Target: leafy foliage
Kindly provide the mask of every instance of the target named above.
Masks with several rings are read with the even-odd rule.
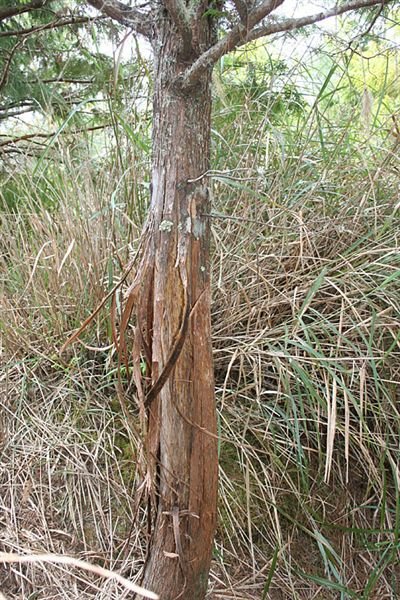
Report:
[[[26,114],[31,122],[41,113],[51,123],[60,125],[68,116],[70,126],[94,125],[105,120],[107,111],[107,100],[121,83],[132,71],[128,67],[125,74],[116,75],[114,62],[108,53],[101,49],[118,37],[118,26],[98,18],[88,18],[85,3],[71,3],[68,10],[63,3],[51,0],[42,8],[0,22],[0,69],[4,102],[0,115],[0,119],[8,123],[11,117]]]

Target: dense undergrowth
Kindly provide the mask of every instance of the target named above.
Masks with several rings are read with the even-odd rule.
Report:
[[[378,126],[366,132],[354,117],[354,108],[331,115],[322,100],[311,103],[282,89],[267,96],[258,85],[226,86],[218,79],[213,138],[213,214],[213,336],[219,427],[220,480],[219,523],[210,582],[209,598],[264,599],[396,598],[400,594],[399,403],[400,360],[399,140]],[[93,144],[90,139],[61,136],[49,144],[45,157],[19,157],[9,162],[0,194],[1,352],[0,399],[1,413],[0,550],[66,553],[111,568],[130,578],[139,575],[145,552],[146,515],[134,492],[140,476],[134,465],[141,446],[136,430],[136,403],[127,372],[123,399],[117,389],[117,362],[110,341],[110,318],[106,306],[76,344],[59,356],[60,346],[94,309],[118,279],[135,248],[145,214],[149,177],[148,120],[112,128]],[[35,565],[0,566],[0,589],[9,598],[128,598],[118,585],[69,568]]]

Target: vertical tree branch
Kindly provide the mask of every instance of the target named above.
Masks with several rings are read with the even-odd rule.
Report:
[[[189,13],[184,0],[164,0],[165,6],[171,18],[182,38],[184,53],[190,52],[192,41]]]
[[[247,3],[245,1],[241,0],[233,0],[236,9],[239,15],[241,21],[243,25],[247,26],[248,12],[249,12]]]
[[[9,72],[13,58],[17,50],[21,47],[25,40],[23,39],[22,39],[15,44],[11,51],[10,51],[4,66],[3,72],[0,79],[0,90],[7,84]]]

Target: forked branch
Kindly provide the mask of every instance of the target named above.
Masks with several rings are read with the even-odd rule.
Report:
[[[147,14],[135,8],[133,8],[117,0],[87,0],[90,5],[99,10],[108,16],[124,25],[133,29],[144,36],[150,38],[152,33],[152,20]]]
[[[390,4],[394,0],[349,0],[344,3],[314,14],[298,18],[291,18],[275,19],[271,17],[262,25],[262,21],[272,13],[285,0],[266,0],[249,12],[246,26],[241,23],[232,28],[225,36],[200,56],[182,76],[179,81],[180,89],[186,89],[195,84],[204,72],[211,67],[223,56],[235,48],[259,38],[281,32],[291,31],[312,24],[319,22],[331,17],[362,8],[380,5],[384,6]]]
[[[340,15],[350,11],[379,5],[382,7],[391,3],[394,0],[351,0],[342,5],[333,7],[324,11],[312,15],[296,18],[284,19],[270,22],[251,31],[248,36],[246,42],[252,41],[271,34],[295,30],[324,20],[331,17]]]

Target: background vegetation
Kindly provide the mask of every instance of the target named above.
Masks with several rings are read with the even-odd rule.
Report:
[[[252,46],[223,59],[214,77],[214,123],[212,152],[213,222],[213,336],[219,422],[220,485],[219,524],[210,583],[210,598],[263,599],[397,598],[400,593],[399,538],[400,527],[399,474],[400,287],[399,212],[400,84],[397,47],[398,25],[388,18],[361,39],[348,41],[349,20],[335,35],[329,29],[311,41],[303,36]],[[106,307],[76,345],[59,355],[60,347],[116,283],[135,248],[146,212],[149,180],[151,67],[144,50],[128,62],[120,51],[123,34],[90,24],[69,29],[54,29],[50,57],[40,37],[27,37],[25,52],[17,54],[2,92],[8,103],[1,116],[0,266],[1,410],[0,551],[44,551],[75,555],[132,577],[139,573],[145,553],[146,513],[137,501],[136,487],[141,480],[137,413],[129,372],[122,372],[124,390],[118,385],[117,360],[110,342],[110,318]],[[128,598],[118,585],[63,566],[0,566],[0,590],[9,598]],[[4,70],[13,47],[5,35],[0,40]]]

